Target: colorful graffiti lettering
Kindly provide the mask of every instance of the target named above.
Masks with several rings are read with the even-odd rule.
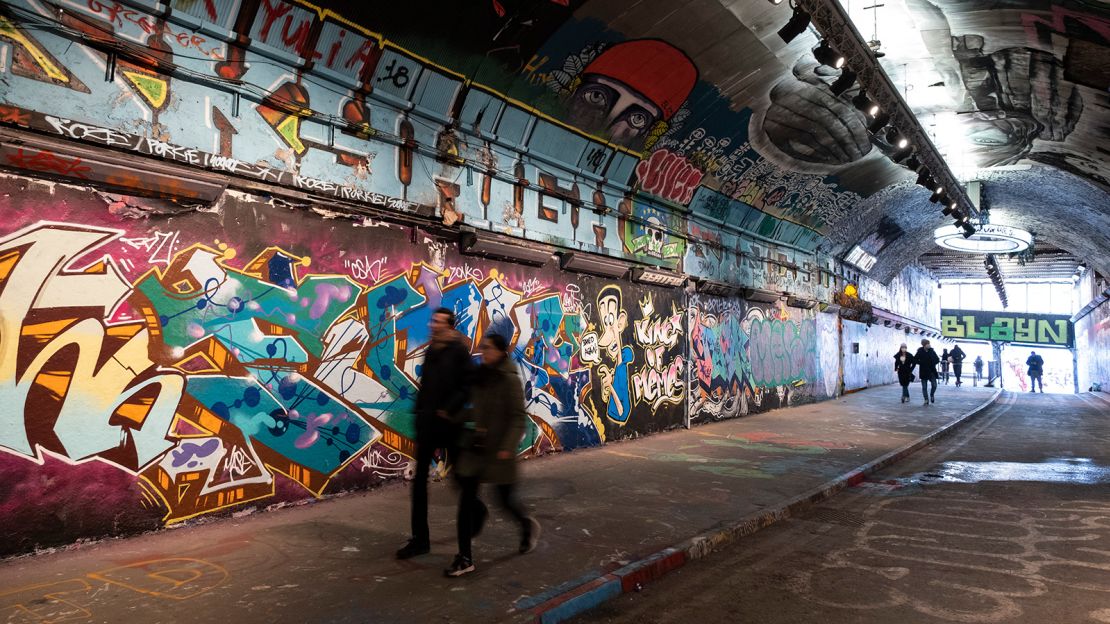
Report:
[[[768,318],[760,311],[750,317],[749,342],[749,353],[751,360],[752,384],[759,386],[781,386],[806,383],[808,371],[812,370],[816,355],[816,330],[812,323],[800,323],[773,317]]]
[[[195,244],[178,250],[179,231],[124,236],[123,230],[43,222],[0,239],[0,393],[13,408],[0,415],[0,447],[32,460],[44,451],[77,463],[97,458],[139,476],[166,508],[166,522],[273,495],[277,472],[319,496],[332,478],[356,458],[412,456],[411,406],[418,388],[420,362],[428,339],[428,311],[442,305],[457,310],[460,330],[472,340],[490,330],[512,336],[515,358],[523,373],[532,423],[519,449],[572,447],[600,440],[591,422],[580,422],[578,401],[586,372],[575,372],[582,329],[577,312],[564,312],[561,294],[535,285],[528,296],[507,286],[499,273],[448,280],[449,273],[423,264],[365,286],[347,276],[311,272],[311,259],[272,246],[236,267],[234,249]],[[131,283],[122,276],[145,262],[150,268]],[[379,440],[394,451],[372,451]]]
[[[748,337],[741,323],[744,313],[742,304],[738,301],[700,299],[692,301],[688,309],[691,379],[690,410],[691,418],[706,418],[715,419],[732,417],[744,412],[746,405],[743,385],[748,376],[749,363],[747,357]]]
[[[665,403],[681,403],[685,395],[683,376],[685,372],[685,363],[681,355],[669,357],[668,351],[678,345],[682,333],[683,313],[673,308],[668,315],[657,314],[650,293],[639,305],[642,318],[633,324],[636,341],[643,349],[646,364],[631,376],[636,400],[648,403],[653,410]]]
[[[7,161],[13,166],[42,172],[86,179],[91,171],[90,167],[83,164],[80,158],[69,158],[55,154],[47,150],[33,150],[29,148],[18,148],[17,152],[7,155]]]
[[[665,149],[659,149],[651,153],[650,157],[637,164],[636,173],[642,189],[657,196],[686,205],[690,202],[702,178],[704,173],[689,163],[684,158]]]

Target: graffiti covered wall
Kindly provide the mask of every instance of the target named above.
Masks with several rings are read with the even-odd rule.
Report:
[[[835,396],[835,385],[825,381],[830,373],[835,380],[838,363],[835,357],[826,357],[827,346],[819,341],[826,340],[836,348],[835,335],[819,334],[817,315],[780,304],[771,306],[754,304],[741,300],[693,294],[688,307],[690,368],[689,391],[689,406],[691,421],[716,420]]]
[[[531,269],[458,255],[452,246],[412,228],[333,220],[230,192],[212,212],[186,211],[143,219],[116,196],[5,175],[0,180],[7,220],[0,235],[0,369],[5,405],[0,418],[0,467],[11,480],[0,501],[8,527],[20,527],[5,544],[5,553],[92,536],[150,528],[250,502],[287,500],[369,485],[407,472],[413,448],[412,409],[432,310],[442,305],[457,311],[460,331],[471,341],[491,330],[509,337],[524,384],[530,424],[518,450],[523,453],[570,449],[681,425],[685,412],[684,314],[679,293],[655,287],[575,278],[554,268]],[[45,497],[31,492],[44,477],[54,483]]]
[[[875,306],[909,319],[936,328],[940,327],[940,296],[937,277],[921,265],[915,264],[906,267],[886,285],[864,276],[859,283],[860,297],[870,302]]]
[[[632,8],[617,29],[604,16],[627,7],[612,1],[539,3],[529,28],[507,30],[496,6],[456,7],[430,21],[421,5],[395,4],[370,11],[345,3],[333,3],[344,15],[300,2],[173,4],[164,17],[114,3],[66,0],[61,11],[31,0],[15,0],[0,21],[0,45],[14,61],[3,68],[12,88],[0,92],[4,122],[21,126],[31,112],[51,117],[46,129],[73,139],[134,142],[110,133],[135,135],[157,143],[156,155],[239,175],[290,178],[291,185],[377,203],[431,207],[443,221],[512,231],[515,235],[680,269],[694,228],[726,230],[726,253],[782,260],[807,270],[824,235],[862,198],[907,175],[881,157],[864,130],[865,118],[850,104],[851,90],[838,99],[827,95],[830,77],[807,71],[759,81],[756,91],[735,99],[713,81],[717,76],[750,75],[775,58],[751,24],[771,24],[749,7],[738,17],[711,0],[698,0],[697,18],[707,30],[733,24],[722,40],[737,49],[754,48],[751,56],[701,53],[704,36],[660,0]],[[812,290],[796,269],[759,262],[755,287],[793,283],[804,297]],[[814,96],[830,102],[829,122],[815,132],[791,130],[806,119],[803,103]],[[24,154],[17,159],[28,168],[57,173],[67,166],[48,155]],[[133,50],[110,73],[107,50],[118,42]],[[138,176],[122,174],[115,181],[140,183]],[[752,249],[754,237],[773,244]]]
[[[1103,304],[1075,323],[1076,346],[1078,351],[1078,374],[1079,388],[1080,392],[1092,389],[1110,392],[1110,301]],[[1087,292],[1103,292],[1110,284],[1104,277],[1095,283]]]

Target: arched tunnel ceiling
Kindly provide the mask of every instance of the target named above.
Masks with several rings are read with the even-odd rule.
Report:
[[[820,233],[822,249],[843,255],[855,242],[879,258],[872,275],[884,282],[932,246],[932,229],[947,222],[907,170],[885,158],[890,146],[866,133],[867,120],[851,103],[856,87],[836,97],[828,88],[839,72],[817,65],[810,51],[817,41],[811,30],[787,45],[776,34],[791,16],[790,6],[755,0],[586,0],[491,0],[477,3],[367,3],[362,10],[334,1],[333,10],[440,64],[524,102],[557,119],[644,154],[664,153],[683,159],[700,173],[697,193],[680,193],[662,184],[658,194],[698,210],[745,210],[745,204]],[[882,40],[883,66],[955,172],[966,180],[984,178],[992,222],[1031,227],[1042,238],[1110,272],[1109,243],[1110,115],[1106,92],[1110,81],[1110,13],[1103,2],[1004,0],[885,0],[877,16],[865,1],[843,2],[864,37]]]
[[[487,0],[476,2],[349,3],[332,0],[323,8],[302,0],[242,0],[199,3],[174,0],[171,14],[216,19],[268,52],[243,64],[241,47],[213,68],[222,77],[241,75],[265,57],[304,65],[268,96],[291,106],[309,105],[301,82],[324,76],[353,90],[366,83],[382,101],[419,109],[437,124],[438,139],[453,144],[450,123],[463,124],[469,136],[481,135],[559,166],[578,195],[578,183],[593,186],[600,174],[688,210],[695,237],[722,222],[788,245],[843,255],[856,243],[879,259],[870,274],[884,282],[930,247],[932,229],[945,221],[925,190],[914,185],[915,174],[886,158],[892,147],[866,131],[867,119],[852,103],[856,86],[834,96],[830,86],[840,72],[814,61],[815,32],[805,32],[786,45],[776,33],[792,16],[789,4],[750,0]],[[985,180],[983,197],[994,222],[1023,225],[1108,274],[1107,221],[1110,217],[1107,86],[1110,81],[1110,24],[1105,3],[1062,1],[1058,4],[1011,0],[885,0],[878,14],[861,1],[842,0],[861,31],[881,40],[886,70],[954,168],[967,179]],[[359,93],[336,111],[349,123],[370,123]],[[16,54],[12,66],[28,65],[28,56]],[[55,16],[65,23],[70,15],[59,8]]]

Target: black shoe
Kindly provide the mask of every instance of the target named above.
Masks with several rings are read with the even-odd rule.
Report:
[[[525,524],[519,549],[520,554],[526,554],[532,551],[536,548],[541,531],[541,527],[537,520],[531,517],[525,519]]]
[[[456,555],[450,567],[444,570],[445,577],[459,577],[472,572],[476,569],[472,559],[460,555]]]
[[[429,553],[430,551],[430,544],[418,542],[414,540],[410,540],[408,543],[396,552],[396,558],[400,560],[409,559],[413,557]]]
[[[472,526],[471,537],[476,537],[481,533],[488,518],[489,514],[488,507],[483,502],[479,500],[472,522]]]

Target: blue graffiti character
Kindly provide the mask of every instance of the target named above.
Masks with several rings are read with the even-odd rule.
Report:
[[[602,351],[602,364],[597,368],[600,381],[602,401],[606,403],[606,415],[612,420],[622,424],[628,421],[631,409],[628,368],[634,357],[633,348],[626,346],[622,347],[622,334],[628,325],[627,314],[622,308],[622,294],[620,288],[614,285],[609,285],[602,289],[597,298],[597,310],[599,317],[599,331],[598,344]]]

